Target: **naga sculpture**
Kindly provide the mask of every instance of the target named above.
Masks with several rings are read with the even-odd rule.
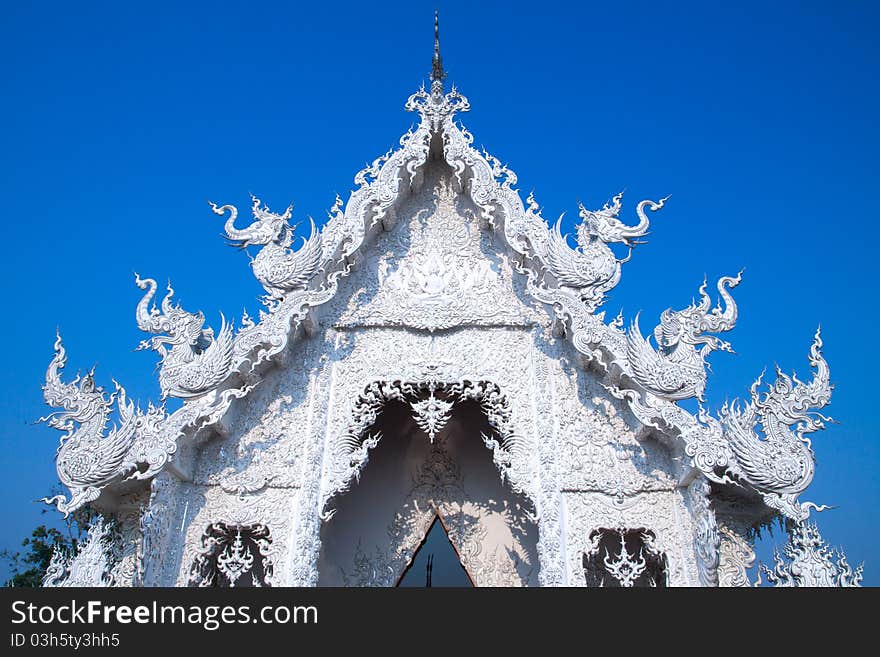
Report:
[[[764,393],[759,392],[763,376],[759,376],[750,389],[751,402],[743,405],[737,400],[723,406],[720,415],[723,435],[734,458],[730,460],[728,468],[736,478],[750,484],[760,492],[766,504],[794,520],[803,520],[808,516],[810,507],[822,509],[811,503],[798,503],[797,498],[811,483],[814,473],[814,457],[807,434],[823,428],[830,419],[814,410],[825,406],[829,403],[833,387],[830,383],[829,368],[821,353],[822,341],[818,329],[810,351],[809,362],[815,369],[812,381],[804,383],[794,375],[790,377],[777,368],[777,380]]]
[[[262,246],[258,254],[252,259],[251,264],[255,276],[267,291],[269,301],[278,301],[291,291],[304,288],[320,267],[322,255],[322,245],[321,234],[316,228],[314,221],[310,219],[311,229],[310,236],[296,252],[291,249],[295,227],[289,224],[293,206],[289,206],[283,214],[274,213],[256,197],[252,195],[252,210],[255,221],[245,229],[237,229],[234,224],[237,217],[237,209],[231,205],[218,206],[210,203],[214,212],[222,217],[228,210],[229,216],[224,225],[225,231],[232,244],[243,249],[249,246]]]
[[[619,283],[622,264],[628,261],[636,244],[640,243],[637,238],[646,236],[649,226],[649,220],[644,211],[647,206],[653,212],[663,207],[668,197],[656,202],[644,200],[637,205],[638,224],[630,227],[617,219],[621,208],[622,193],[614,197],[611,204],[606,203],[600,211],[590,211],[579,203],[581,221],[576,228],[577,248],[572,250],[561,231],[562,214],[549,235],[547,246],[547,260],[550,270],[558,285],[577,289],[591,313],[602,303],[605,294]],[[608,245],[619,242],[630,248],[626,258],[618,259]],[[535,209],[534,197],[530,195],[527,201],[531,209]]]
[[[741,271],[736,277],[725,276],[719,279],[717,289],[726,306],[722,312],[720,301],[716,307],[712,308],[705,281],[699,289],[701,300],[678,312],[667,308],[661,315],[661,321],[654,331],[654,339],[657,345],[656,349],[640,333],[637,314],[627,335],[627,355],[632,377],[644,388],[656,396],[670,400],[680,400],[696,397],[703,403],[706,383],[707,356],[714,350],[733,352],[730,344],[706,333],[717,333],[731,330],[735,325],[737,317],[737,305],[728,291],[740,283],[742,275]]]
[[[221,312],[221,329],[215,338],[213,330],[204,328],[205,320],[203,313],[193,314],[170,302],[174,292],[169,283],[166,296],[161,303],[161,313],[154,305],[149,307],[158,287],[154,279],[142,279],[136,274],[136,284],[147,292],[137,305],[136,316],[139,329],[157,335],[141,342],[137,350],[151,348],[159,352],[161,359],[159,382],[164,398],[171,396],[187,399],[199,396],[212,390],[229,375],[232,366],[233,348],[232,324],[227,324]]]
[[[83,377],[77,376],[71,383],[65,383],[59,378],[68,358],[59,333],[54,344],[55,355],[48,368],[43,388],[46,404],[64,409],[39,419],[64,432],[57,452],[56,463],[59,479],[72,493],[69,501],[62,494],[51,498],[43,498],[43,502],[55,505],[65,516],[99,497],[102,487],[135,465],[126,463],[126,457],[134,443],[139,419],[133,403],[127,400],[124,388],[114,381],[115,391],[107,398],[103,388],[94,383],[94,369]],[[115,404],[118,410],[121,424],[115,426],[105,435],[110,414]]]

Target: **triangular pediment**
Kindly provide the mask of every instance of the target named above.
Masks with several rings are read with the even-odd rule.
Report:
[[[400,203],[392,225],[363,246],[358,268],[337,295],[344,304],[332,326],[339,328],[397,326],[432,332],[462,326],[530,326],[549,323],[550,317],[527,295],[524,278],[516,272],[513,262],[515,255],[483,219],[470,198],[456,188],[453,172],[444,162],[429,159],[423,166],[421,187]]]

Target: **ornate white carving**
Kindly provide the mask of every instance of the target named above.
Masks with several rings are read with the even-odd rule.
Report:
[[[822,427],[831,387],[818,333],[809,359],[816,371],[810,384],[780,373],[768,392],[752,386],[750,402],[725,405],[716,418],[702,406],[695,416],[676,403],[694,397],[704,400],[708,354],[731,347],[712,334],[732,330],[738,311],[730,293],[741,277],[721,277],[717,285],[721,300],[715,308],[703,284],[699,301],[682,310],[665,310],[651,339],[641,336],[637,316],[626,333],[622,315],[608,323],[599,308],[650,224],[645,210],[658,211],[667,200],[638,202],[633,226],[620,221],[621,195],[594,212],[581,205],[574,249],[556,224],[547,224],[533,195],[522,203],[515,173],[491,154],[473,149],[473,135],[454,120],[471,105],[456,89],[446,94],[437,44],[429,92],[421,87],[405,104],[420,120],[388,151],[355,175],[356,188],[345,202],[337,196],[326,223],[294,250],[291,208],[278,215],[253,197],[253,223],[238,229],[234,205],[212,206],[236,246],[258,248],[250,266],[267,293],[259,318],[243,317],[237,334],[223,317],[216,336],[203,318],[173,305],[170,285],[159,310],[153,305],[156,281],[135,279],[146,292],[135,311],[139,327],[154,336],[140,345],[159,351],[162,396],[180,397],[184,405],[172,413],[151,404],[144,413],[128,401],[121,385],[108,398],[91,373],[66,384],[59,377],[67,359],[59,337],[44,388],[47,403],[63,410],[45,419],[64,433],[57,457],[59,477],[71,493],[48,500],[66,514],[94,501],[110,507],[132,488],[125,480],[152,479],[150,504],[140,518],[142,564],[122,578],[149,584],[185,583],[205,523],[272,524],[274,577],[286,584],[316,584],[322,518],[332,513],[327,502],[356,481],[380,435],[367,433],[386,401],[406,402],[431,442],[442,432],[456,404],[468,399],[480,403],[493,431],[483,437],[501,474],[533,503],[538,526],[539,581],[545,585],[578,584],[576,560],[590,531],[598,527],[648,527],[668,557],[671,584],[739,583],[753,558],[745,532],[770,512],[802,521],[816,505],[797,501],[813,477],[814,458],[806,434]],[[741,525],[715,519],[713,497],[736,484],[764,500]],[[515,581],[500,571],[490,575],[491,549],[471,557],[483,581]],[[462,528],[449,530],[467,554],[463,533],[483,530],[460,518]],[[382,568],[369,574],[370,581],[385,581]],[[611,248],[630,250],[620,259]]]
[[[242,574],[248,571],[253,567],[254,561],[253,554],[245,549],[243,543],[240,529],[239,529],[232,544],[228,546],[225,551],[218,555],[217,560],[219,571],[226,576],[230,583],[230,586],[234,586],[236,582]]]
[[[694,547],[701,586],[718,586],[718,569],[720,561],[720,536],[715,514],[711,504],[709,482],[703,477],[698,475],[688,487],[688,493],[695,526]]]
[[[829,402],[832,390],[829,369],[821,353],[822,341],[818,329],[810,350],[809,363],[816,369],[811,382],[805,383],[797,379],[796,375],[789,377],[777,368],[777,381],[762,394],[759,390],[763,377],[757,379],[750,389],[751,401],[743,405],[737,400],[721,409],[721,419],[725,437],[734,458],[729,466],[733,475],[757,489],[766,504],[796,521],[808,518],[810,508],[817,508],[814,503],[798,503],[798,497],[812,481],[814,470],[814,457],[807,434],[822,429],[829,418],[812,409],[822,408]]]
[[[254,245],[262,247],[251,263],[254,274],[267,291],[269,301],[276,301],[284,298],[287,293],[305,287],[319,269],[322,257],[322,246],[321,237],[312,219],[310,236],[296,252],[291,249],[295,227],[288,224],[293,208],[292,204],[282,215],[273,213],[254,196],[252,210],[255,220],[252,225],[244,229],[235,228],[234,223],[237,216],[237,209],[229,204],[219,207],[211,203],[214,213],[221,215],[228,211],[231,215],[225,224],[225,231],[232,244],[241,248]]]
[[[694,547],[694,529],[691,517],[687,512],[683,496],[676,491],[662,491],[637,494],[624,505],[617,504],[613,498],[598,492],[571,491],[564,494],[566,519],[565,532],[567,547],[568,586],[586,586],[583,556],[595,548],[593,539],[597,530],[611,528],[638,528],[650,532],[654,539],[652,545],[653,554],[664,554],[667,586],[699,586],[698,568]]]
[[[564,538],[561,524],[562,506],[562,474],[567,468],[563,467],[555,408],[562,402],[556,395],[556,379],[546,360],[537,353],[531,351],[531,365],[534,415],[533,420],[533,430],[537,438],[537,459],[539,472],[538,511],[540,529],[537,550],[540,566],[538,577],[541,586],[561,586],[566,583]]]
[[[810,351],[810,363],[816,370],[810,383],[804,383],[777,370],[777,380],[765,393],[759,393],[762,376],[750,387],[751,401],[745,404],[737,400],[722,407],[718,420],[701,407],[696,419],[676,405],[669,404],[652,394],[641,396],[634,391],[609,386],[608,390],[617,397],[625,399],[637,417],[648,426],[677,429],[693,465],[712,481],[727,485],[734,480],[749,486],[759,493],[767,506],[794,520],[805,520],[817,505],[811,502],[800,503],[798,497],[813,479],[814,458],[809,439],[804,435],[822,428],[829,419],[814,410],[828,404],[832,390],[828,366],[821,353],[822,341],[818,330]]]
[[[517,497],[504,494],[497,483],[473,478],[486,464],[481,465],[462,454],[462,450],[474,457],[471,437],[453,432],[440,435],[434,443],[425,443],[424,458],[412,475],[411,485],[393,496],[404,504],[396,510],[383,536],[367,526],[352,533],[328,533],[324,565],[338,564],[339,578],[325,575],[324,582],[360,586],[392,586],[402,576],[434,522],[441,523],[467,574],[477,586],[526,586],[536,583],[537,562],[534,552],[534,527],[517,502]],[[357,536],[354,551],[341,549],[346,556],[343,561],[327,560],[327,553],[338,549],[340,536]],[[375,521],[380,522],[383,495],[374,488],[362,491],[354,490],[350,495],[369,495],[367,504],[376,510]],[[349,523],[343,532],[351,532],[352,515],[331,520],[324,530],[340,530],[338,522]],[[398,474],[396,469],[380,471],[382,476]],[[361,485],[376,486],[376,478],[369,484],[366,474]]]
[[[547,260],[550,265],[550,270],[559,285],[577,289],[582,300],[590,311],[601,305],[607,292],[619,283],[621,272],[621,265],[629,260],[637,238],[648,234],[649,220],[643,211],[646,206],[652,211],[660,210],[667,199],[662,199],[658,202],[642,201],[637,205],[638,225],[628,227],[618,219],[621,206],[622,194],[617,194],[610,205],[606,203],[600,211],[590,211],[579,203],[581,222],[576,226],[578,249],[572,250],[561,233],[562,215],[557,221],[547,243]],[[630,253],[624,258],[618,259],[608,245],[614,243],[621,243],[629,247]],[[534,198],[530,195],[527,203],[535,207]]]
[[[125,389],[114,380],[115,391],[106,397],[103,387],[95,385],[94,369],[82,377],[78,375],[71,383],[61,381],[61,373],[68,359],[59,333],[55,343],[55,355],[48,368],[43,388],[46,404],[64,409],[40,419],[51,426],[64,432],[56,456],[56,467],[60,481],[70,490],[71,496],[69,500],[60,495],[42,500],[49,504],[54,504],[65,516],[99,497],[101,489],[113,481],[123,478],[140,478],[143,474],[137,467],[146,464],[148,469],[160,467],[174,450],[173,446],[164,443],[152,432],[165,416],[165,411],[150,404],[145,414],[127,399]],[[120,423],[107,431],[107,426],[115,403]]]
[[[425,431],[432,443],[436,434],[448,420],[448,414],[456,401],[473,400],[480,404],[494,433],[490,436],[484,434],[481,439],[492,452],[493,460],[503,478],[508,480],[515,491],[534,499],[534,493],[522,477],[522,464],[529,459],[528,441],[511,428],[509,402],[495,383],[466,380],[450,384],[429,379],[411,382],[393,381],[377,381],[367,385],[354,404],[351,421],[333,442],[330,461],[325,471],[321,506],[323,520],[329,520],[335,511],[326,507],[333,498],[349,490],[351,484],[358,481],[361,472],[368,462],[369,451],[377,445],[381,437],[379,433],[367,434],[384,406],[390,400],[406,402],[415,410],[417,424]],[[410,400],[421,391],[428,390],[429,399],[415,402]],[[438,400],[434,396],[438,391],[448,394],[447,400]]]
[[[665,555],[656,548],[656,538],[652,532],[643,528],[634,530],[619,526],[616,530],[602,529],[593,531],[589,538],[589,549],[583,554],[584,574],[590,586],[606,586],[610,584],[625,588],[632,588],[644,576],[643,585],[654,587],[666,585],[665,564]],[[613,553],[609,548],[609,543],[619,542],[619,548]],[[634,544],[632,552],[627,546],[628,541]],[[610,575],[614,580],[609,580],[605,575]],[[604,547],[604,557],[602,553]]]
[[[172,510],[172,525],[179,523],[185,530],[185,535],[177,539],[174,551],[166,556],[163,577],[179,586],[191,585],[196,586],[283,586],[288,580],[288,563],[286,557],[293,537],[290,533],[290,489],[267,488],[255,494],[230,495],[217,486],[198,488],[198,497],[204,503],[200,509],[190,509],[185,502]],[[249,550],[254,556],[253,568],[245,574],[237,570],[241,559],[247,559],[242,550]],[[241,532],[244,544],[238,550],[234,547],[237,532]],[[230,576],[236,574],[247,579],[232,584]],[[227,564],[225,574],[219,565],[220,556]]]
[[[246,526],[221,523],[212,523],[205,531],[202,537],[202,545],[191,568],[189,582],[191,586],[207,587],[214,586],[263,586],[271,580],[273,568],[269,555],[272,542],[268,527],[261,525]],[[258,568],[255,567],[259,556]]]
[[[103,587],[115,585],[111,571],[119,556],[114,554],[116,546],[110,523],[106,522],[99,514],[90,526],[86,540],[80,544],[75,555],[66,554],[56,546],[42,583],[43,587]]]
[[[155,279],[141,279],[136,273],[136,284],[147,291],[137,307],[136,314],[139,328],[143,331],[156,334],[153,338],[141,342],[138,349],[152,348],[161,355],[159,382],[164,397],[170,396],[188,398],[199,396],[211,390],[227,377],[231,370],[233,341],[232,324],[227,324],[221,313],[221,329],[215,339],[212,328],[204,329],[205,319],[203,313],[191,314],[171,302],[174,292],[169,282],[166,295],[161,304],[161,312],[154,306],[150,306],[157,288]]]
[[[454,404],[451,402],[444,401],[435,397],[433,388],[429,393],[429,398],[418,402],[411,402],[410,404],[414,412],[414,417],[418,425],[428,436],[432,443],[436,435],[445,425],[449,418],[449,414]]]
[[[628,552],[625,543],[625,530],[620,531],[621,548],[620,552],[613,560],[607,552],[603,562],[608,571],[620,584],[624,588],[631,588],[634,582],[645,571],[646,563],[641,550],[637,556]]]
[[[527,326],[538,322],[541,316],[532,309],[524,306],[508,283],[513,279],[513,267],[505,250],[500,252],[490,233],[482,228],[473,205],[455,192],[453,183],[441,166],[426,167],[423,186],[397,213],[398,221],[406,222],[408,230],[397,230],[379,237],[374,248],[379,257],[368,265],[376,268],[375,295],[365,294],[347,309],[337,326],[350,327],[402,326],[434,332],[464,325],[496,325]],[[410,205],[419,209],[411,212]]]
[[[706,281],[700,288],[701,301],[681,311],[665,310],[661,315],[661,321],[654,331],[654,338],[657,344],[656,351],[641,334],[638,325],[638,314],[633,321],[627,339],[627,355],[633,378],[644,388],[658,397],[673,400],[678,400],[696,397],[702,402],[706,383],[706,358],[713,350],[732,351],[730,344],[705,333],[729,331],[736,325],[737,307],[728,289],[737,286],[741,280],[741,272],[735,277],[721,277],[716,285],[725,305],[723,312],[720,303],[712,309],[710,296],[706,292]]]
[[[142,539],[142,561],[139,565],[140,572],[139,579],[143,586],[157,586],[163,583],[163,574],[173,548],[170,544],[171,540],[171,528],[174,498],[180,494],[180,484],[172,479],[168,473],[161,474],[150,482],[150,497],[141,514],[139,522]]]
[[[760,570],[772,585],[786,587],[860,587],[863,574],[863,565],[854,569],[849,565],[844,554],[838,549],[835,561],[831,549],[823,540],[814,522],[798,522],[792,524],[789,534],[789,541],[783,548],[787,563],[778,550],[774,550],[774,568],[770,569],[762,564]],[[762,581],[759,575],[758,584]]]
[[[756,557],[752,544],[745,530],[738,530],[726,524],[720,524],[719,529],[719,535],[720,539],[719,554],[720,559],[718,573],[718,586],[723,587],[741,587],[752,586],[748,574],[748,570],[754,566]]]

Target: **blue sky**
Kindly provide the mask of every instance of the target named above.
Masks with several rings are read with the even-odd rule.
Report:
[[[548,218],[576,216],[576,200],[597,207],[623,188],[630,219],[640,198],[673,197],[654,221],[648,243],[637,248],[607,306],[609,314],[642,312],[642,330],[651,330],[663,308],[687,306],[702,280],[746,269],[739,289],[740,321],[728,338],[738,354],[713,354],[707,399],[711,408],[740,395],[765,366],[806,374],[808,347],[820,322],[836,391],[828,411],[839,423],[814,437],[818,473],[805,498],[839,507],[817,516],[827,541],[844,546],[851,562],[866,561],[866,583],[880,584],[876,378],[880,372],[873,328],[880,318],[870,273],[878,262],[876,206],[880,133],[877,126],[878,10],[876,3],[742,2],[723,8],[710,3],[473,3],[440,1],[443,56],[450,78],[470,99],[474,110],[462,118],[477,140],[517,172],[523,195],[533,189]],[[337,192],[346,197],[355,171],[390,147],[414,120],[402,104],[430,71],[433,2],[377,3],[186,3],[5,3],[0,17],[1,179],[4,243],[0,269],[7,319],[0,324],[6,374],[0,395],[0,484],[5,507],[0,546],[14,546],[45,518],[35,501],[56,482],[53,459],[59,433],[32,422],[47,411],[39,391],[58,325],[70,354],[69,373],[97,364],[101,384],[116,376],[134,398],[158,400],[154,353],[132,351],[142,338],[133,319],[139,293],[131,273],[171,280],[186,309],[204,309],[210,323],[257,310],[259,291],[243,254],[226,246],[206,199],[246,207],[250,191],[278,210],[295,201],[294,219],[323,218]]]

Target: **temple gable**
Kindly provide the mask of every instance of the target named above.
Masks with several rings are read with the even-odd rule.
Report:
[[[445,91],[437,23],[430,91],[421,87],[405,104],[420,120],[391,150],[357,173],[347,202],[337,196],[328,221],[295,245],[291,207],[279,214],[252,196],[251,221],[242,226],[236,205],[211,205],[232,244],[250,251],[250,268],[265,291],[260,315],[207,327],[205,314],[182,309],[170,284],[162,299],[155,279],[134,278],[143,295],[136,308],[137,324],[149,337],[139,347],[157,352],[162,397],[183,400],[173,411],[162,402],[139,407],[118,383],[108,396],[91,373],[65,382],[66,352],[58,335],[43,390],[47,403],[61,410],[45,419],[64,434],[56,459],[58,475],[70,493],[45,500],[67,515],[89,504],[115,522],[125,546],[111,544],[110,523],[97,525],[81,555],[57,555],[48,584],[77,582],[94,570],[96,581],[121,585],[261,586],[272,585],[392,585],[399,582],[433,523],[440,522],[469,579],[477,585],[733,586],[749,584],[754,530],[778,517],[786,520],[795,542],[786,553],[794,563],[822,555],[818,534],[806,523],[816,504],[799,499],[812,479],[815,459],[807,435],[822,428],[832,388],[818,330],[808,354],[812,378],[804,381],[778,370],[774,384],[757,379],[744,399],[726,403],[715,414],[704,404],[710,355],[733,347],[717,336],[734,329],[739,311],[732,294],[742,273],[701,285],[698,300],[668,308],[645,338],[638,317],[607,320],[601,306],[666,199],[639,201],[634,222],[621,220],[622,194],[595,211],[580,205],[574,237],[545,221],[533,194],[522,201],[514,172],[493,156],[472,148],[473,136],[454,118],[471,106],[458,90]],[[778,562],[773,581],[858,583],[862,575],[843,562],[822,562],[822,578],[804,579],[803,568]],[[679,402],[697,399],[696,413]]]
[[[375,242],[365,246],[364,261],[353,275],[349,288],[354,291],[335,324],[337,328],[380,326],[402,326],[431,332],[463,326],[529,326],[549,323],[549,317],[528,298],[521,275],[516,277],[509,250],[500,243],[468,197],[455,191],[452,171],[442,163],[429,162],[421,189],[407,200],[396,214],[396,223],[392,229],[377,236]],[[345,298],[345,289],[338,296]]]

